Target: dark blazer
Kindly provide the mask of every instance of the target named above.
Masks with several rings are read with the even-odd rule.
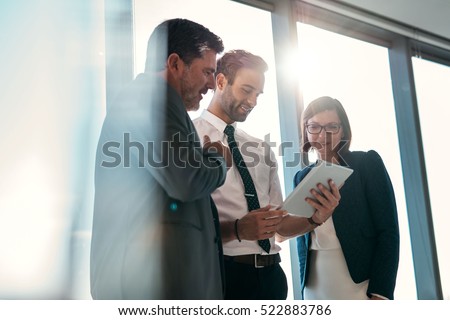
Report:
[[[225,160],[217,154],[203,153],[197,134],[179,95],[161,79],[142,73],[117,98],[113,106],[108,109],[98,144],[95,177],[95,195],[91,250],[91,294],[94,299],[223,299],[222,276],[222,249],[217,212],[209,194],[223,184],[226,176]]]
[[[340,163],[354,169],[353,173],[340,190],[341,199],[332,216],[333,221],[351,277],[356,284],[369,279],[369,284],[367,294],[374,293],[379,294],[389,299],[393,298],[399,260],[399,231],[396,204],[393,188],[388,174],[381,158],[374,150],[367,152],[347,152]],[[308,276],[309,264],[310,233],[297,238],[297,245],[299,257],[302,295]],[[309,171],[311,167],[306,167],[295,175],[294,181],[295,187]]]

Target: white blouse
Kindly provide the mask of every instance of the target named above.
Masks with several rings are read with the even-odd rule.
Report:
[[[311,232],[311,241],[310,270],[303,297],[307,300],[368,300],[366,293],[368,287],[369,281],[367,280],[357,284],[352,281],[339,240],[337,237],[332,218],[329,218],[326,222]]]

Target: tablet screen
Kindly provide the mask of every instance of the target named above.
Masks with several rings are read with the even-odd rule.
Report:
[[[332,179],[339,188],[342,185],[348,177],[352,174],[353,170],[349,168],[322,161],[318,166],[313,167],[310,171],[297,186],[293,191],[285,200],[281,208],[292,214],[310,218],[315,213],[315,208],[308,204],[305,200],[306,197],[313,198],[313,196],[310,192],[311,189],[315,189],[319,192],[316,184],[320,183],[329,188],[328,180]]]

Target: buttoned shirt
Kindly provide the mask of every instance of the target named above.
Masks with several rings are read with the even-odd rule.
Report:
[[[275,155],[267,143],[250,135],[236,127],[236,123],[232,123],[235,128],[235,138],[244,160],[255,185],[256,190],[261,208],[270,205],[276,207],[282,204],[282,195]],[[240,219],[248,213],[247,202],[244,195],[245,192],[241,177],[234,163],[233,166],[228,170],[225,183],[219,188],[212,193],[212,197],[218,209],[220,221],[233,221]],[[205,110],[200,117],[193,121],[200,138],[202,139],[206,135],[210,136],[211,141],[220,141],[228,145],[227,137],[223,132],[227,124],[222,120],[210,112]],[[224,254],[231,256],[250,254],[268,254],[258,245],[257,241],[242,240],[240,243],[238,240],[233,240],[223,244]],[[274,237],[272,237],[270,254],[274,254],[279,252],[281,248],[275,243]]]

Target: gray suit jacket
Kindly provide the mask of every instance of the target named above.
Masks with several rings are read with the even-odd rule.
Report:
[[[106,116],[98,145],[95,178],[95,198],[91,248],[91,293],[94,299],[219,299],[223,298],[222,277],[222,248],[216,209],[210,197],[211,192],[223,184],[226,176],[226,169],[223,158],[216,154],[205,154],[201,148],[197,134],[189,117],[180,96],[161,79],[145,74],[140,74],[118,97]]]

